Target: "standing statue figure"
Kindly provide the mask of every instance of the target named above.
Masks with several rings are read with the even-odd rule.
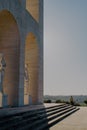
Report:
[[[3,83],[5,70],[6,64],[3,53],[0,53],[0,92],[3,93]]]
[[[28,68],[28,64],[25,64],[25,77],[24,75],[25,83],[25,94],[29,93],[28,92],[29,83],[29,79]]]

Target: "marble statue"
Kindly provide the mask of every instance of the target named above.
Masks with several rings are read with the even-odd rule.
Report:
[[[29,76],[28,71],[28,66],[29,65],[25,64],[25,77],[24,75],[25,83],[25,94],[28,94],[29,80]]]
[[[6,64],[3,53],[0,53],[0,92],[3,93],[3,82],[5,71]]]

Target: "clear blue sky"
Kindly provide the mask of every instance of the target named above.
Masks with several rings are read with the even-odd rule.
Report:
[[[44,0],[44,94],[57,95],[87,95],[87,0]]]

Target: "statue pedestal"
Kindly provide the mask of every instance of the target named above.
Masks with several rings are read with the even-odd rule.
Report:
[[[6,94],[2,94],[0,91],[0,107],[7,107],[8,106],[7,99],[8,96]]]
[[[32,99],[30,95],[26,94],[24,96],[24,105],[31,105],[32,103]]]

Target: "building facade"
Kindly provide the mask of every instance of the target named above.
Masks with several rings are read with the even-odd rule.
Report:
[[[31,104],[39,104],[43,103],[43,0],[0,0],[0,53],[3,53],[6,64],[5,72],[3,82],[3,94],[7,94],[7,104],[11,106],[21,106]]]

